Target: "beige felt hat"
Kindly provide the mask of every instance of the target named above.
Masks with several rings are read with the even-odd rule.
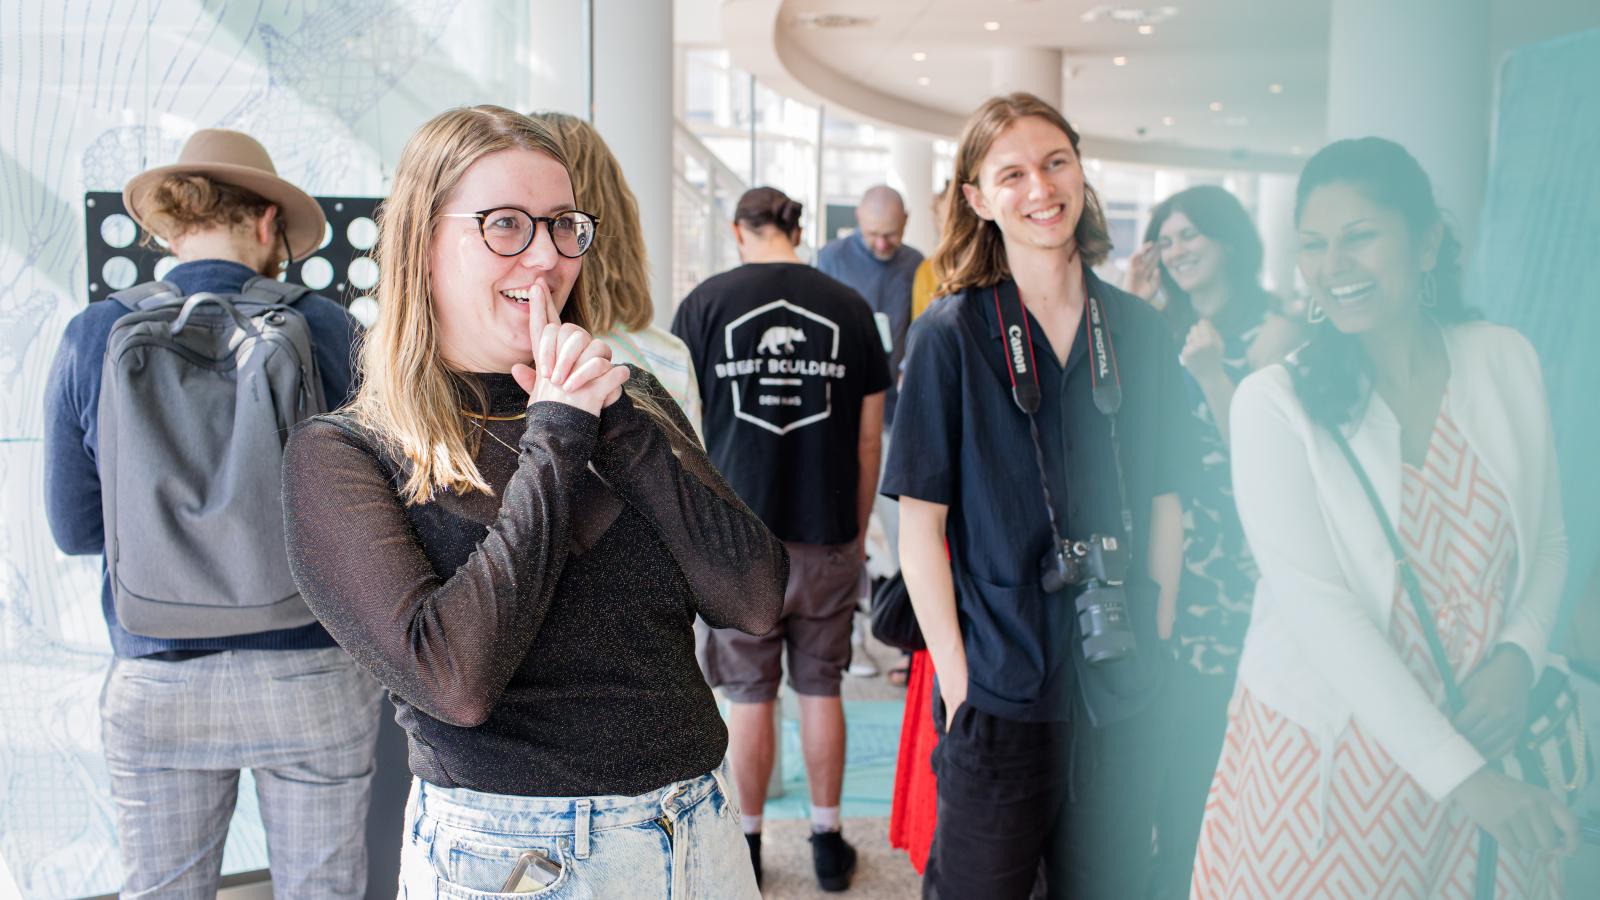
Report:
[[[284,225],[291,254],[297,259],[307,257],[321,245],[325,233],[326,219],[318,203],[306,192],[279,177],[265,148],[249,135],[225,129],[202,129],[191,136],[182,149],[177,163],[148,170],[130,179],[123,192],[124,204],[133,218],[147,230],[168,241],[170,224],[159,210],[151,208],[151,194],[165,176],[173,174],[203,175],[220,182],[251,191],[276,205]]]

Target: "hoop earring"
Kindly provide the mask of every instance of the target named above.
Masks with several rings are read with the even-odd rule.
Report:
[[[1306,317],[1309,324],[1318,324],[1327,320],[1327,316],[1326,311],[1318,304],[1314,297],[1307,299],[1306,310]]]
[[[1425,308],[1435,308],[1438,304],[1438,291],[1436,277],[1432,269],[1423,273],[1420,294],[1420,304]]]

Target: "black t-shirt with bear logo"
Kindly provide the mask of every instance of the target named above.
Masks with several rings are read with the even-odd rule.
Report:
[[[857,451],[862,398],[885,390],[890,384],[888,361],[870,306],[855,290],[801,262],[748,264],[705,280],[678,307],[671,331],[689,346],[703,398],[703,429],[709,456],[743,500],[784,541],[812,544],[844,544],[859,536],[856,509],[859,466]]]

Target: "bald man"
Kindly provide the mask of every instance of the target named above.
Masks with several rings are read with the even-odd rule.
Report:
[[[902,243],[908,214],[901,194],[886,185],[869,187],[856,207],[857,232],[831,241],[818,253],[817,266],[822,272],[857,290],[868,302],[889,355],[891,378],[884,405],[884,459],[888,454],[887,440],[898,397],[898,382],[912,310],[913,283],[924,254]],[[886,539],[887,572],[898,570],[898,503],[879,495],[873,507]],[[851,669],[852,674],[874,674],[876,670],[866,655],[859,654]],[[865,632],[859,626],[857,644]]]
[[[903,199],[897,191],[883,184],[867,189],[855,209],[857,232],[832,241],[819,252],[817,266],[824,273],[852,287],[865,297],[874,312],[890,358],[892,373],[897,377],[903,355],[905,336],[911,320],[912,286],[916,270],[923,260],[923,253],[902,243],[908,215]],[[892,423],[897,396],[896,388],[891,386],[885,404],[885,429]]]

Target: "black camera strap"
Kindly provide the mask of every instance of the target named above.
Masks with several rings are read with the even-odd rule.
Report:
[[[1058,546],[1062,541],[1048,482],[1048,475],[1036,418],[1042,399],[1032,341],[1031,326],[1019,292],[1014,292],[1015,320],[1009,321],[997,286],[992,288],[1002,346],[1015,404],[1027,416],[1051,531]],[[1117,415],[1122,404],[1122,394],[1115,350],[1103,305],[1092,290],[1087,290],[1083,319],[1089,359],[1093,399],[1097,409],[1108,418],[1121,507],[1121,523],[1130,553],[1133,545],[1133,518],[1129,508],[1117,428]]]

